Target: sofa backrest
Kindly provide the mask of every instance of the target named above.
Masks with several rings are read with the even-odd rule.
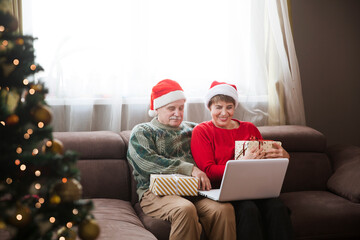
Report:
[[[94,131],[92,132],[54,132],[54,138],[59,139],[64,145],[65,150],[73,150],[79,154],[79,158],[77,165],[81,172],[81,177],[80,181],[83,188],[83,198],[112,198],[130,201],[131,199],[131,192],[130,173],[127,160],[126,159],[127,143],[119,134],[107,131]]]
[[[318,190],[325,190],[327,181],[332,173],[332,167],[330,161],[325,152],[326,150],[326,139],[323,134],[309,127],[303,126],[298,126],[287,125],[283,126],[268,126],[258,127],[264,139],[281,141],[285,150],[289,152],[290,158],[288,169],[285,178],[282,190],[282,192]]]
[[[119,134],[107,131],[79,132],[54,132],[54,137],[60,140],[64,144],[65,150],[71,149],[79,154],[79,159],[77,165],[81,172],[81,183],[83,187],[83,198],[115,198],[133,202],[133,204],[139,200],[136,191],[136,183],[133,177],[131,168],[127,161],[126,156],[129,138],[131,131],[124,131]],[[332,166],[325,152],[326,146],[326,140],[323,134],[311,128],[303,126],[268,126],[258,127],[264,139],[281,141],[284,147],[289,153],[291,157],[282,190],[282,192],[314,190],[325,190],[327,181],[332,173]]]

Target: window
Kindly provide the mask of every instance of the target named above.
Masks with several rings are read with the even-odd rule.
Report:
[[[300,81],[297,68],[297,63],[293,45],[288,46],[289,29],[282,29],[288,22],[286,1],[242,0],[105,0],[100,1],[90,0],[23,0],[23,28],[25,34],[31,34],[39,39],[35,43],[37,62],[44,67],[45,71],[37,75],[37,79],[44,81],[49,89],[48,102],[55,107],[55,130],[61,131],[90,130],[121,130],[130,129],[137,123],[149,120],[147,113],[152,86],[162,79],[169,78],[179,82],[188,97],[187,104],[200,104],[212,81],[216,80],[236,84],[238,89],[241,109],[236,117],[245,121],[251,121],[257,125],[284,124],[284,107],[289,108],[296,116],[300,111],[300,119],[304,119]],[[199,105],[187,107],[193,111],[186,114],[186,120],[198,122],[210,119],[207,110]],[[295,91],[295,98],[290,99],[286,105],[283,100],[290,90]],[[288,54],[296,60],[290,62]],[[99,109],[97,105],[104,105],[105,109]],[[297,71],[290,71],[295,66]],[[281,9],[286,12],[277,13]]]
[[[139,97],[148,96],[152,86],[162,79],[169,78],[180,82],[189,97],[202,97],[213,80],[225,81],[237,84],[241,96],[266,94],[265,88],[258,91],[264,84],[256,85],[256,92],[251,85],[259,82],[255,74],[250,73],[250,51],[252,47],[250,36],[250,0],[245,1],[191,0],[179,1],[157,0],[146,1],[132,0],[106,0],[102,1],[84,0],[51,0],[25,0],[24,5],[24,31],[38,38],[36,45],[38,62],[45,68],[45,72],[39,76],[50,86],[51,96],[72,98],[77,97],[97,97],[104,98],[116,96],[129,97]]]

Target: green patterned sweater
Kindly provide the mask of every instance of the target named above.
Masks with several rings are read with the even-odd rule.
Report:
[[[155,118],[150,122],[137,125],[133,128],[130,138],[127,156],[129,162],[133,168],[133,174],[137,183],[137,191],[140,201],[145,191],[149,188],[150,182],[150,174],[174,174],[176,173],[190,176],[195,163],[191,154],[190,144],[192,131],[196,124],[191,122],[183,121],[181,125],[176,128],[167,126],[162,124]]]

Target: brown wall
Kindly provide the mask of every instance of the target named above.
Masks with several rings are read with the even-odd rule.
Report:
[[[294,39],[301,75],[307,125],[316,129],[325,134],[328,140],[328,146],[342,142],[360,146],[360,0],[291,0]]]

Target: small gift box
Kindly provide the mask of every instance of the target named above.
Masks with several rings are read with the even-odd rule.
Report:
[[[167,195],[191,196],[198,196],[198,183],[199,179],[195,177],[187,176],[179,174],[150,174],[150,190],[156,195],[162,196]]]
[[[273,143],[276,143],[280,145],[280,147],[282,143],[280,141],[264,140],[254,140],[250,141],[235,141],[235,160],[243,159],[243,158],[245,155],[247,150],[255,147],[258,148],[262,147],[264,152],[265,151],[266,151],[272,148],[273,148]]]

